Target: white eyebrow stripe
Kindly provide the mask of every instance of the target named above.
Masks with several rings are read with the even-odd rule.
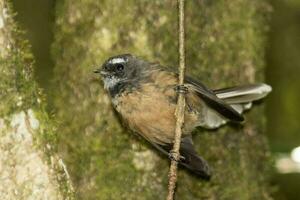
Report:
[[[122,63],[123,63],[127,61],[127,59],[121,58],[114,58],[108,62],[111,64]]]

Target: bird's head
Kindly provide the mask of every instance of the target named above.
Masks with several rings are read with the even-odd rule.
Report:
[[[134,81],[134,80],[138,80],[142,75],[145,67],[146,67],[148,63],[140,58],[137,57],[130,54],[121,54],[123,55],[119,55],[111,57],[105,61],[101,68],[98,69],[93,72],[98,73],[99,73],[102,77],[104,84],[104,88],[108,90],[112,88],[121,83],[126,83]]]

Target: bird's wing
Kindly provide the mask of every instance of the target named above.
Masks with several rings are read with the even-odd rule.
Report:
[[[186,136],[188,137],[183,137],[181,140],[180,150],[180,154],[182,157],[180,160],[179,164],[183,166],[203,179],[208,180],[210,179],[211,175],[211,171],[209,166],[207,162],[202,158],[198,155],[194,148],[193,143],[191,136]],[[167,144],[163,145],[157,144],[148,140],[152,145],[165,155],[170,156],[169,152],[172,150],[173,145],[171,144]]]
[[[242,122],[244,119],[242,115],[240,114],[233,108],[223,100],[217,97],[215,93],[207,88],[202,84],[188,77],[187,76],[185,80],[187,88],[190,90],[194,91],[205,103],[210,109],[207,110],[214,114],[213,110],[214,111],[226,119],[238,122]]]

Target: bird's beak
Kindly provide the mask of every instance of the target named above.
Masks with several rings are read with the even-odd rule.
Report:
[[[99,74],[103,76],[106,76],[110,73],[105,71],[104,71],[100,69],[96,69],[98,70],[94,70],[93,72]]]
[[[92,72],[96,73],[101,73],[101,70],[99,69],[97,69]]]

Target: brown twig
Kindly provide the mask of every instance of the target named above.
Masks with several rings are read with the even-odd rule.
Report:
[[[176,124],[175,132],[174,145],[171,153],[173,158],[171,161],[170,169],[169,174],[169,178],[168,193],[167,200],[173,200],[174,196],[177,178],[177,168],[178,162],[180,158],[180,154],[179,152],[182,132],[182,128],[184,121],[185,99],[184,93],[179,91],[177,105],[175,115],[177,119]],[[185,59],[185,50],[184,37],[185,33],[184,28],[184,0],[178,0],[178,7],[179,29],[179,82],[179,86],[182,86],[184,83]]]

